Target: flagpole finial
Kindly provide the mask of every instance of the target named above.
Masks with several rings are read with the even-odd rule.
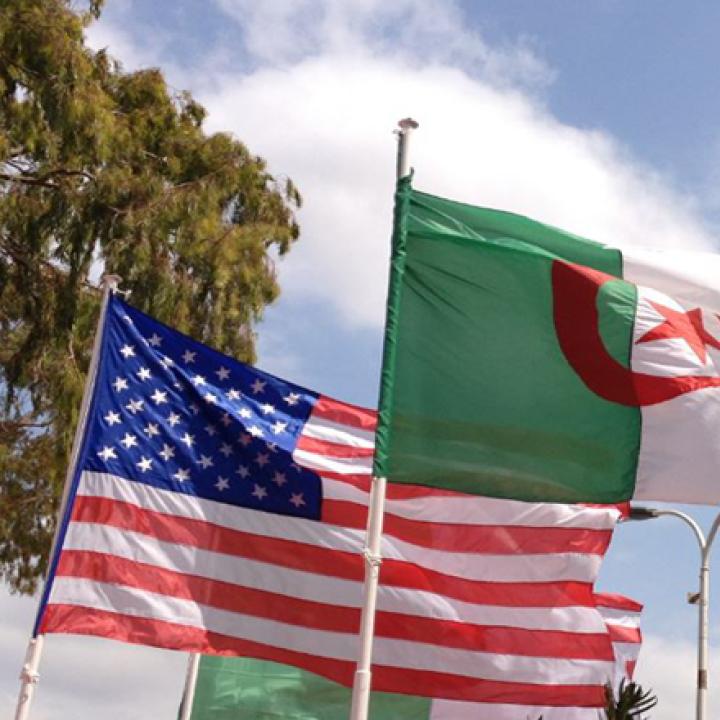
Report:
[[[409,140],[411,132],[419,127],[419,123],[411,118],[407,117],[398,122],[399,129],[395,131],[398,137],[398,145],[396,175],[398,180],[409,175],[411,170],[409,162]]]
[[[104,274],[101,278],[100,284],[102,289],[112,292],[118,291],[119,285],[122,281],[122,279],[119,275],[113,274]]]
[[[409,117],[399,120],[398,125],[401,131],[405,132],[408,130],[413,130],[419,128],[419,123],[413,119]]]

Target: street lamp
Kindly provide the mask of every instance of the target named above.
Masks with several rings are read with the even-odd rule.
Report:
[[[706,538],[702,530],[696,521],[686,513],[673,509],[660,509],[637,506],[633,506],[630,511],[628,520],[640,521],[654,519],[665,516],[677,517],[688,525],[693,532],[700,548],[699,593],[688,593],[688,602],[698,606],[697,694],[696,699],[696,720],[706,720],[707,700],[708,621],[709,581],[709,557],[712,545],[720,527],[720,514],[716,517]]]

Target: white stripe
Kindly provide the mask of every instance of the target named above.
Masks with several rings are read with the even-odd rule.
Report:
[[[332,457],[296,448],[293,452],[293,459],[299,464],[307,468],[320,472],[331,472],[345,474],[370,474],[372,469],[373,457],[354,457],[348,458],[336,457]]]
[[[83,472],[78,495],[109,498],[128,502],[146,509],[180,517],[195,519],[236,530],[346,552],[359,553],[364,545],[365,531],[342,528],[325,523],[320,526],[314,521],[251,510],[161,489],[108,474]],[[601,556],[576,553],[559,553],[528,555],[482,555],[474,553],[450,553],[417,546],[385,535],[382,542],[381,551],[384,558],[407,561],[437,572],[472,580],[486,580],[490,578],[497,582],[573,580],[590,583],[596,578],[601,562]]]
[[[70,523],[63,549],[102,553],[164,569],[316,602],[326,603],[331,599],[332,605],[357,608],[362,605],[362,586],[359,582],[296,570],[257,561],[158,540],[143,534],[94,523]],[[452,599],[431,592],[381,586],[379,590],[378,610],[481,625],[586,633],[602,633],[605,629],[602,619],[594,609],[584,607],[548,608],[485,606]]]
[[[386,500],[386,511],[395,515],[416,520],[478,526],[487,525],[496,526],[500,525],[530,527],[556,527],[604,530],[612,530],[621,514],[616,508],[598,508],[548,503],[531,503],[474,496],[459,497],[433,495],[418,498]],[[368,493],[346,482],[323,476],[323,494],[327,499],[348,501],[367,505]]]
[[[301,436],[361,448],[374,448],[374,432],[364,430],[337,423],[324,418],[311,416],[302,429]]]
[[[466,702],[435,699],[432,703],[428,720],[540,720],[599,720],[601,713],[599,708],[564,708],[544,706]]]
[[[54,590],[55,602],[116,612],[119,607],[124,614],[176,623],[316,656],[351,661],[357,657],[357,635],[309,629],[218,609],[145,591],[75,578],[56,577]],[[380,665],[447,673],[468,677],[500,681],[512,676],[513,682],[565,684],[597,683],[597,678],[608,674],[614,664],[604,661],[533,658],[446,648],[408,641],[377,637],[375,642],[374,661]]]
[[[598,604],[597,607],[599,612],[606,622],[610,624],[622,624],[630,626],[639,627],[640,625],[641,613],[637,611],[633,611],[620,608],[612,608]]]

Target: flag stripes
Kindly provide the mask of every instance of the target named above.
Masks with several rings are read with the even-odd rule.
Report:
[[[98,634],[128,641],[199,652],[239,654],[296,665],[347,685],[351,684],[356,656],[364,567],[363,553],[375,413],[321,397],[303,428],[293,458],[299,466],[316,470],[322,479],[321,521],[271,514],[166,489],[105,472],[83,471],[41,631]],[[479,498],[414,486],[389,487],[382,551],[383,559],[376,625],[373,685],[374,689],[481,703],[497,710],[492,718],[520,720],[544,713],[546,720],[583,718],[565,708],[597,708],[603,704],[603,683],[612,676],[614,656],[604,621],[595,608],[592,587],[620,512],[617,508],[537,504]]]
[[[643,605],[636,601],[618,594],[604,593],[596,593],[595,597],[598,610],[605,621],[613,646],[616,659],[616,685],[623,677],[632,679],[640,650],[642,641],[642,634],[640,628],[640,619]]]

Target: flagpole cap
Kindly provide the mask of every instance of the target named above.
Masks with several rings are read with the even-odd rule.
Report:
[[[401,132],[405,132],[419,128],[419,123],[410,117],[402,119],[398,122],[398,126]]]
[[[120,283],[122,282],[122,278],[118,275],[112,274],[104,274],[101,278],[100,284],[102,289],[106,290],[113,292],[117,291]]]

